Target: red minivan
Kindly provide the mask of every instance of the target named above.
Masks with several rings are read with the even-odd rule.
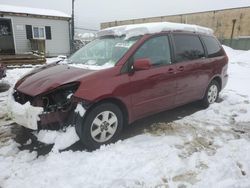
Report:
[[[134,121],[147,116],[195,101],[199,100],[207,107],[216,101],[221,90],[225,87],[228,77],[227,70],[228,58],[220,43],[213,35],[211,30],[207,28],[191,25],[164,22],[157,23],[122,26],[106,29],[99,32],[97,39],[82,48],[66,60],[45,66],[34,70],[19,80],[14,87],[13,96],[15,107],[18,103],[19,108],[24,110],[23,114],[13,109],[14,120],[20,125],[33,130],[62,128],[69,125],[74,126],[83,144],[90,149],[97,149],[100,145],[113,142],[117,139],[125,124],[129,124]]]

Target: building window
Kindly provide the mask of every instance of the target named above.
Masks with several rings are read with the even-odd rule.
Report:
[[[36,39],[45,39],[45,28],[43,27],[33,27],[33,38]]]

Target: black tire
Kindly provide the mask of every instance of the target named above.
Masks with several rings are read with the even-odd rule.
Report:
[[[101,145],[109,144],[114,142],[117,141],[122,130],[124,121],[123,120],[123,114],[119,107],[116,105],[112,103],[102,103],[98,105],[97,105],[91,109],[86,114],[84,117],[85,118],[81,117],[76,118],[76,131],[80,139],[83,144],[87,149],[92,150],[98,149]],[[115,115],[117,119],[116,127],[117,127],[112,137],[105,141],[101,142],[96,141],[97,137],[95,138],[92,137],[91,132],[94,123],[93,123],[97,116],[105,112],[109,112],[113,113],[112,116]],[[110,133],[106,132],[106,136]],[[104,132],[106,131],[105,129]]]
[[[208,86],[208,87],[205,94],[203,99],[201,101],[201,105],[205,108],[209,107],[209,105],[217,101],[219,96],[220,88],[218,82],[216,80],[212,80]],[[216,99],[212,100],[212,103],[209,99],[209,92],[212,87],[216,87],[217,89],[217,95],[216,93],[215,98]]]

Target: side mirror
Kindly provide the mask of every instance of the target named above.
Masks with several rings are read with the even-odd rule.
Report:
[[[138,59],[135,61],[133,65],[135,71],[136,69],[136,71],[143,70],[147,70],[151,68],[152,66],[152,64],[150,60],[151,59],[145,58],[141,59]]]

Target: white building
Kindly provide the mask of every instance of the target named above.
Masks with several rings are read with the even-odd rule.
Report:
[[[0,55],[7,54],[23,54],[29,52],[33,50],[44,49],[46,56],[69,55],[70,51],[70,16],[62,12],[54,10],[40,9],[35,8],[21,7],[5,5],[0,5]]]

